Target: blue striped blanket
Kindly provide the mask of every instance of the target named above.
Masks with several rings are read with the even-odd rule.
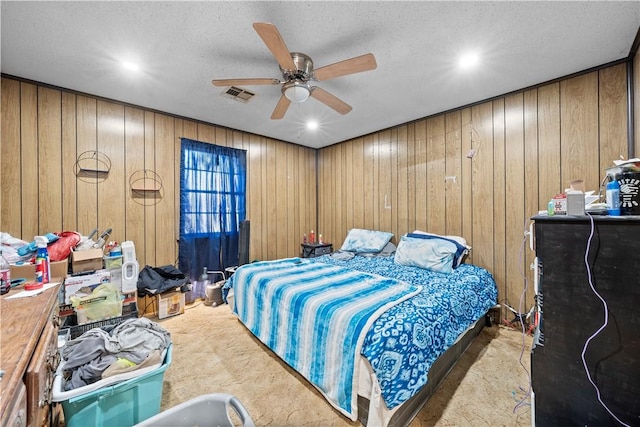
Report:
[[[250,331],[288,364],[313,384],[334,407],[354,421],[357,417],[357,396],[355,392],[359,366],[357,362],[365,336],[371,325],[385,310],[421,292],[421,286],[413,285],[397,280],[350,269],[297,258],[252,263],[240,267],[230,279],[234,292],[234,312]]]

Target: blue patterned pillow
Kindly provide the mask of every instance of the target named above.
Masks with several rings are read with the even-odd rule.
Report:
[[[437,238],[424,238],[426,235],[419,235],[415,237],[402,236],[397,248],[394,260],[396,264],[422,268],[441,273],[452,273],[454,266],[455,256],[458,251],[458,248],[455,242],[447,239]]]
[[[377,253],[381,251],[392,238],[393,234],[388,232],[358,229],[355,228],[350,230],[340,250],[359,253]]]

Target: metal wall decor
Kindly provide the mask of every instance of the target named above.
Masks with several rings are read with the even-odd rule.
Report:
[[[79,155],[74,166],[74,171],[77,177],[87,182],[100,182],[106,180],[111,169],[111,159],[104,153],[94,150],[84,152]]]
[[[152,170],[142,169],[132,173],[129,179],[129,184],[132,196],[136,201],[145,205],[149,205],[156,204],[162,198],[161,191],[163,187],[162,181],[159,175]]]

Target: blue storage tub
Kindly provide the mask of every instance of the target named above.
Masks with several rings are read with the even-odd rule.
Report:
[[[172,344],[167,349],[163,364],[138,376],[110,385],[98,388],[88,392],[75,395],[64,400],[60,400],[60,396],[64,396],[75,391],[59,393],[56,399],[56,389],[60,387],[60,382],[58,378],[54,383],[54,400],[62,404],[66,427],[80,427],[93,426],[97,427],[118,426],[132,426],[159,413],[161,404],[164,373],[171,363],[172,357]],[[85,387],[76,390],[81,392]]]

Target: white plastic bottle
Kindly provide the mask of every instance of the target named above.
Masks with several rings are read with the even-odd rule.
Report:
[[[620,186],[617,180],[614,179],[608,183],[606,187],[606,199],[607,209],[610,216],[621,216],[620,201]]]
[[[121,249],[123,258],[122,261],[122,286],[121,290],[123,294],[136,292],[137,288],[137,283],[139,272],[139,265],[136,258],[134,241],[126,241],[121,243]]]

